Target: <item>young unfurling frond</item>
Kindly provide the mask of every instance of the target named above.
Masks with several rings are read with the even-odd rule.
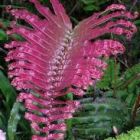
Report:
[[[48,8],[41,5],[38,0],[29,0],[36,5],[35,6],[44,19],[41,19],[37,16],[24,9],[20,10],[14,9],[9,9],[9,12],[17,19],[22,19],[31,25],[31,27],[22,26],[15,23],[12,24],[12,29],[7,33],[10,34],[16,33],[21,35],[26,41],[14,41],[4,46],[10,50],[6,58],[6,61],[10,62],[9,67],[9,76],[12,80],[12,85],[16,87],[21,92],[18,98],[19,101],[24,101],[25,107],[27,111],[24,117],[31,122],[31,126],[35,132],[31,140],[63,140],[66,127],[64,120],[72,117],[72,114],[80,104],[74,101],[63,101],[58,98],[65,95],[69,92],[73,92],[73,94],[80,96],[84,94],[83,90],[87,89],[88,85],[93,84],[97,80],[101,79],[103,72],[107,65],[104,61],[100,59],[103,56],[117,55],[119,53],[123,53],[125,49],[121,43],[115,40],[99,40],[98,38],[103,35],[110,33],[118,35],[124,35],[129,40],[137,30],[134,24],[130,20],[135,18],[135,16],[129,12],[127,12],[125,6],[114,4],[108,7],[105,11],[93,14],[92,16],[82,21],[73,29],[72,24],[62,5],[58,0],[50,0],[53,7],[54,13]],[[68,92],[61,92],[64,88],[68,88]]]

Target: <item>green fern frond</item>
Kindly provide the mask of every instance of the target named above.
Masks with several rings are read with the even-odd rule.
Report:
[[[115,138],[108,138],[104,140],[140,140],[140,127],[136,127],[136,128],[130,131],[129,130],[127,134],[125,134],[123,133]]]
[[[114,79],[115,75],[118,77],[120,73],[120,65],[118,62],[116,65],[115,60],[111,59],[108,61],[108,66],[107,70],[106,70],[104,75],[101,81],[97,83],[97,88],[102,89],[106,89],[104,90],[109,89],[113,86],[115,78]]]
[[[89,139],[96,140],[100,140],[110,135],[113,131],[113,126],[115,126],[119,131],[120,132],[127,126],[130,120],[130,118],[127,106],[119,100],[117,99],[111,98],[107,98],[103,97],[101,98],[96,98],[93,102],[93,99],[91,98],[86,98],[81,100],[81,108],[75,113],[73,118],[69,120],[72,124],[72,130],[71,130],[75,140],[84,140],[86,139],[91,140]]]

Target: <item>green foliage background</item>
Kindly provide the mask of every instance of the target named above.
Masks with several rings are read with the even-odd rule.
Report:
[[[68,126],[68,130],[66,136],[66,140],[102,140],[110,136],[113,137],[122,133],[126,133],[127,131],[132,129],[136,126],[139,126],[127,134],[123,134],[116,139],[121,140],[133,140],[133,138],[139,140],[140,138],[140,95],[140,44],[139,46],[140,38],[140,18],[134,21],[138,28],[138,31],[133,38],[132,41],[127,41],[122,37],[119,38],[126,47],[126,52],[122,55],[115,58],[112,57],[108,62],[108,68],[105,72],[103,79],[94,87],[90,87],[83,99],[73,99],[81,101],[82,107],[74,114],[74,118],[66,121]],[[23,118],[25,109],[20,103],[16,102],[17,91],[11,86],[9,81],[7,77],[7,65],[4,60],[5,55],[6,57],[7,51],[3,47],[4,43],[8,42],[12,39],[17,39],[21,40],[22,38],[17,35],[7,36],[5,31],[9,28],[9,24],[12,19],[12,17],[5,12],[5,8],[7,5],[11,5],[16,8],[26,8],[34,13],[38,14],[34,6],[26,0],[1,0],[0,3],[0,129],[6,132],[7,136],[7,140],[30,140],[32,130],[31,130],[27,121]],[[114,3],[118,3],[125,4],[129,11],[136,11],[140,12],[140,0],[61,0],[67,11],[74,25],[75,25],[81,20],[89,16],[93,13],[102,10],[110,4]],[[49,0],[39,0],[45,5],[50,5]],[[111,137],[107,140],[113,140]],[[24,24],[21,20],[19,23]],[[117,131],[117,132],[113,129],[114,127]],[[112,36],[116,38],[116,36]]]

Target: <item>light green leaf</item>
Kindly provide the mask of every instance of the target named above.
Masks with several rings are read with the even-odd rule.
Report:
[[[2,92],[2,93],[5,98],[6,99],[5,104],[8,110],[9,110],[15,101],[16,97],[16,93],[12,86],[11,86],[9,81],[3,73],[4,72],[0,71],[0,88]]]
[[[7,131],[9,140],[15,140],[16,138],[16,131],[18,123],[21,117],[19,114],[19,112],[21,105],[19,102],[15,102],[10,114],[10,117],[8,123],[8,130]]]
[[[7,36],[5,32],[1,29],[0,30],[0,41],[4,41],[7,40]]]

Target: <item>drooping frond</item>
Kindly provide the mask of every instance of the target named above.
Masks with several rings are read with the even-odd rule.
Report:
[[[31,127],[34,129],[35,133],[32,138],[34,140],[53,140],[64,139],[64,135],[66,127],[64,120],[72,117],[72,114],[79,105],[77,102],[71,101],[63,101],[58,98],[64,95],[68,92],[61,92],[65,88],[69,88],[69,91],[74,93],[76,95],[83,96],[83,89],[87,89],[88,85],[93,83],[101,78],[103,74],[103,71],[106,67],[106,63],[99,58],[103,56],[117,55],[119,53],[123,53],[124,49],[123,45],[117,41],[113,40],[101,40],[91,41],[107,33],[111,33],[119,35],[125,35],[129,40],[136,31],[136,26],[129,20],[135,18],[135,16],[128,12],[123,5],[110,5],[104,12],[96,13],[92,16],[82,21],[73,29],[70,20],[63,7],[58,0],[50,0],[54,9],[54,13],[48,8],[41,5],[38,0],[29,0],[35,4],[35,6],[44,19],[42,19],[24,9],[21,10],[13,9],[8,10],[15,18],[24,20],[32,26],[29,27],[18,25],[14,22],[12,25],[12,29],[7,33],[11,34],[16,33],[21,35],[26,41],[13,41],[5,46],[9,51],[5,61],[10,62],[9,67],[9,76],[12,80],[12,85],[16,87],[21,92],[18,98],[19,101],[24,101],[25,107],[27,110],[24,117],[31,122]]]

